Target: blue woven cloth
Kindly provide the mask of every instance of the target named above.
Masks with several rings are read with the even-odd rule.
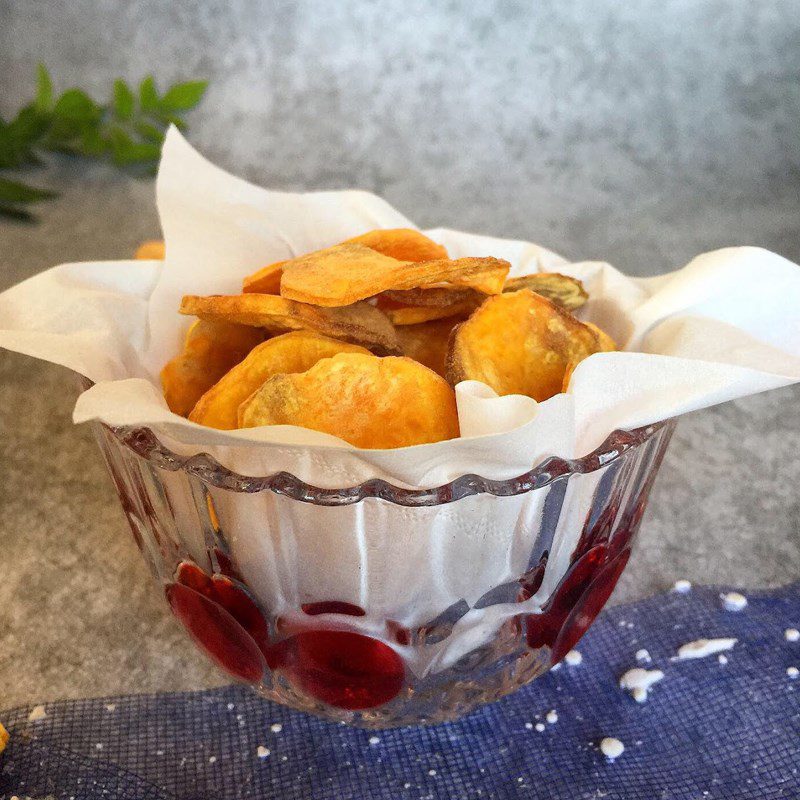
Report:
[[[0,798],[23,797],[225,800],[232,798],[330,799],[549,798],[603,798],[633,800],[728,798],[739,800],[800,799],[800,678],[792,679],[786,669],[800,665],[800,642],[787,641],[784,630],[800,627],[800,588],[799,584],[778,591],[748,593],[749,605],[740,613],[723,610],[718,589],[696,588],[687,594],[670,593],[604,612],[579,646],[584,662],[551,673],[520,692],[450,725],[373,732],[333,725],[261,700],[248,689],[237,687],[194,693],[121,697],[47,704],[45,718],[28,722],[30,707],[0,713],[13,738],[0,760]],[[648,702],[640,705],[618,687],[619,675],[636,665],[635,652],[645,647],[666,677],[652,689]],[[716,655],[692,661],[671,662],[678,647],[693,639],[731,636],[740,639],[722,665]],[[610,763],[597,747],[604,735],[619,738],[627,749]],[[558,721],[546,722],[548,711],[556,710]]]

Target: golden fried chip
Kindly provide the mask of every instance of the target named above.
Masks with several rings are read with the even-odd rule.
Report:
[[[463,380],[472,379],[484,382],[500,395],[525,394],[541,402],[561,391],[564,377],[568,365],[598,351],[600,347],[596,333],[574,317],[545,298],[526,289],[489,298],[468,320],[455,329],[448,359],[448,378],[454,385]]]
[[[243,292],[248,293],[279,294],[283,265],[289,262],[285,261],[279,261],[264,267],[253,274],[245,278],[243,282]]]
[[[507,280],[503,291],[508,293],[522,289],[528,289],[547,298],[557,305],[569,311],[573,311],[581,307],[588,300],[588,295],[580,281],[574,278],[556,273],[536,273]]]
[[[446,373],[446,364],[450,335],[457,322],[452,319],[443,319],[425,323],[400,327],[397,332],[403,354],[421,363],[444,377]]]
[[[184,296],[179,313],[197,316],[202,319],[233,322],[263,328],[273,333],[282,333],[293,330],[310,330],[345,341],[362,345],[382,353],[398,353],[399,349],[395,330],[388,318],[381,311],[367,303],[360,303],[340,308],[319,308],[274,295],[253,293],[231,296],[214,295],[205,297]]]
[[[596,334],[598,342],[598,352],[612,352],[617,350],[616,342],[604,331],[594,324],[589,322],[583,323]],[[562,388],[563,393],[567,391],[574,370],[583,358],[582,357],[570,362],[567,368],[563,379]]]
[[[228,372],[200,398],[188,417],[192,422],[227,431],[238,426],[238,407],[269,378],[280,373],[304,372],[320,360],[343,352],[369,355],[369,351],[359,346],[335,340],[311,331],[295,331],[267,340],[250,351],[246,358]]]
[[[380,295],[379,300],[385,300],[405,306],[434,307],[450,306],[468,301],[479,303],[485,299],[485,295],[472,289],[461,286],[448,284],[440,286],[421,287],[405,290],[390,290]]]
[[[256,328],[220,321],[197,321],[188,330],[182,352],[166,364],[160,374],[164,396],[171,411],[184,416],[191,411],[198,399],[230,369],[239,362],[258,344],[264,340],[264,333]]]
[[[295,259],[284,265],[280,294],[290,299],[322,306],[343,306],[394,289],[407,289],[444,282],[459,282],[489,294],[500,293],[509,268],[508,262],[492,258],[468,258],[419,262],[399,261],[358,244],[342,244]]]
[[[137,249],[134,257],[139,260],[163,260],[165,257],[165,245],[164,241],[158,240],[150,240],[142,243]]]
[[[2,753],[6,746],[10,738],[10,735],[4,726],[0,722],[0,753]]]
[[[382,254],[403,261],[423,261],[449,258],[447,250],[418,231],[411,229],[377,229],[340,243],[343,244],[358,244]],[[247,293],[252,292],[271,294],[279,294],[281,277],[284,266],[288,262],[284,260],[266,266],[244,279],[243,291]]]
[[[455,438],[459,432],[454,391],[446,382],[434,372],[409,358],[399,357],[380,358],[370,355],[342,354],[321,361],[304,373],[277,375],[271,378],[240,407],[239,422],[241,427],[284,424],[301,426],[335,435],[358,447],[380,449],[401,447]]]
[[[596,325],[590,322],[586,322],[585,325],[595,332],[598,338],[599,348],[601,352],[612,352],[618,350],[617,345],[610,335]]]
[[[418,262],[445,259],[449,258],[445,247],[435,242],[417,230],[409,229],[376,229],[345,241],[341,244],[359,244],[383,254],[402,261]]]
[[[465,318],[474,310],[477,305],[473,302],[468,301],[449,306],[431,307],[411,306],[396,308],[384,308],[386,314],[395,326],[403,326],[414,325],[436,320],[456,317]]]

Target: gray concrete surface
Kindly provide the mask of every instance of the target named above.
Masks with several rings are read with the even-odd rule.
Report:
[[[8,114],[30,96],[36,59],[45,58],[61,87],[79,83],[100,96],[117,74],[136,80],[152,70],[161,82],[204,76],[212,80],[207,99],[191,119],[190,139],[217,163],[268,186],[300,189],[361,187],[377,191],[422,225],[443,225],[533,239],[575,258],[603,258],[634,274],[649,275],[679,266],[700,251],[728,244],[759,244],[800,261],[800,21],[794,1],[672,0],[666,2],[524,3],[322,2],[274,3],[234,0],[193,3],[0,0],[0,113]],[[0,351],[0,707],[55,698],[208,686],[221,680],[187,643],[161,603],[134,548],[88,431],[70,425],[71,383],[61,370]],[[785,584],[800,575],[800,420],[795,411],[800,391],[787,389],[692,415],[682,421],[656,488],[636,556],[615,597],[619,601],[663,589],[679,577],[751,587]],[[35,178],[64,192],[34,228],[0,222],[0,289],[60,261],[125,257],[140,239],[158,234],[152,184],[122,177],[110,169],[58,161]]]

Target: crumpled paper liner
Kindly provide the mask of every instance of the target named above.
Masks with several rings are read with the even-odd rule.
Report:
[[[469,380],[456,387],[461,439],[386,451],[359,450],[333,436],[290,426],[216,432],[170,413],[158,387],[158,371],[178,350],[191,320],[176,313],[182,294],[239,293],[242,279],[261,265],[327,246],[375,227],[412,227],[412,223],[374,194],[352,191],[303,194],[266,191],[231,176],[204,160],[173,128],[167,136],[158,181],[158,207],[167,246],[165,262],[120,261],[62,265],[34,277],[0,295],[0,346],[69,367],[96,383],[77,400],[74,422],[99,420],[113,426],[149,426],[167,447],[183,455],[206,452],[237,473],[261,476],[284,470],[318,487],[341,488],[379,477],[403,487],[433,487],[472,472],[494,480],[515,477],[552,454],[572,458],[591,452],[614,429],[636,427],[800,380],[800,268],[782,257],[758,248],[729,248],[701,255],[676,272],[650,279],[628,278],[604,262],[569,263],[539,245],[441,229],[426,232],[455,257],[489,255],[510,260],[513,275],[554,270],[582,279],[591,298],[579,315],[610,332],[622,351],[592,355],[575,369],[568,391],[541,403],[522,396],[497,397],[489,387]],[[242,495],[212,490],[241,571],[265,604],[277,613],[311,600],[352,600],[368,610],[364,625],[388,618],[422,623],[461,598],[471,603],[493,587],[518,577],[535,542],[536,514],[521,507],[537,499],[473,497],[438,509],[409,509],[378,501],[325,510],[269,494]],[[540,603],[565,571],[577,532],[576,525],[561,527],[542,590],[532,604]],[[585,515],[598,475],[570,483],[571,503]],[[448,641],[457,654],[494,629],[473,615],[472,632]]]

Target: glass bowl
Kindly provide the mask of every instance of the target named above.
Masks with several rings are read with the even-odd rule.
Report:
[[[627,563],[652,485],[675,425],[671,420],[635,430],[613,432],[597,450],[578,460],[551,458],[514,479],[498,481],[468,474],[434,489],[408,490],[377,479],[339,489],[320,489],[284,472],[258,477],[235,474],[206,454],[178,455],[146,428],[113,428],[95,423],[97,437],[135,539],[173,611],[200,649],[232,678],[250,684],[265,698],[330,719],[370,728],[449,721],[524,686],[559,662],[584,634],[609,597]]]

